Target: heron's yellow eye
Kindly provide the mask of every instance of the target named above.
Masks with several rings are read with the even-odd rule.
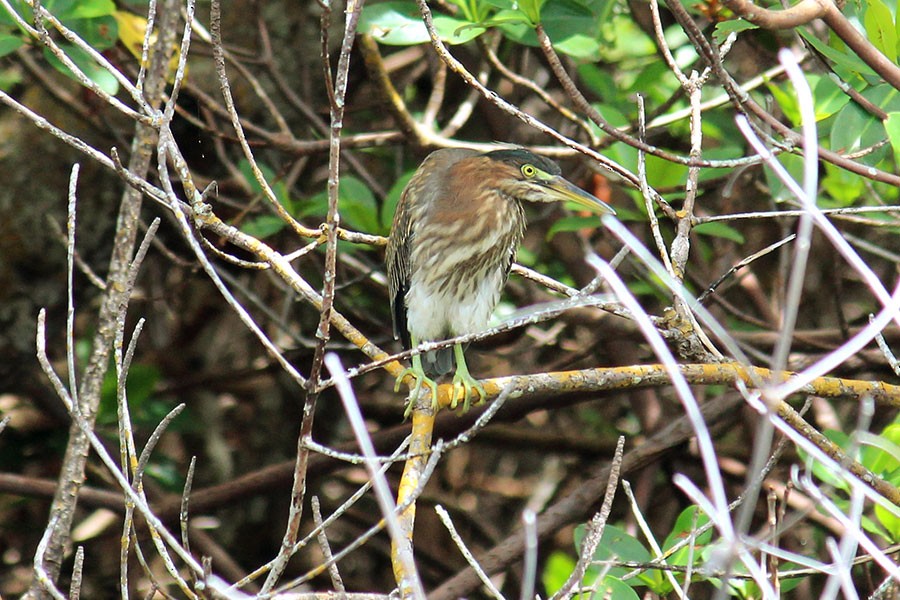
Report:
[[[525,164],[521,167],[521,171],[524,176],[530,178],[534,177],[537,173],[537,168],[530,164]]]

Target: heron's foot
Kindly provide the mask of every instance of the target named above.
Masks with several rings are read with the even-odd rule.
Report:
[[[438,406],[438,384],[432,379],[426,376],[420,365],[416,365],[414,360],[414,367],[406,368],[400,373],[395,382],[394,391],[398,392],[404,378],[409,375],[415,378],[416,382],[409,396],[409,400],[404,413],[404,418],[408,418],[419,396],[420,391],[423,385],[431,389],[432,401],[432,409],[437,412]]]
[[[471,404],[470,400],[475,396],[478,396],[474,403],[479,404],[483,403],[486,398],[486,393],[482,384],[471,376],[468,372],[462,373],[458,370],[453,379],[453,387],[450,408],[454,409],[457,407],[459,400],[463,400],[463,413],[467,412],[470,408]]]
[[[450,404],[450,409],[455,409],[459,401],[463,400],[463,413],[467,412],[471,405],[470,400],[474,394],[478,396],[474,404],[481,404],[486,398],[486,393],[481,383],[470,374],[464,358],[462,347],[456,344],[454,351],[457,363],[457,369],[452,382],[453,387]]]

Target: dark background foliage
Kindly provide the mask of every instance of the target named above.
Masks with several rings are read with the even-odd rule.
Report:
[[[778,49],[792,48],[812,89],[820,147],[818,205],[835,211],[831,220],[889,291],[896,283],[898,244],[896,219],[900,97],[890,75],[872,70],[872,55],[846,45],[830,17],[779,30],[740,19],[742,3],[685,3],[660,9],[665,42],[685,74],[707,68],[697,36],[717,45],[733,30],[740,34],[698,95],[706,104],[699,120],[690,123],[690,98],[663,57],[647,3],[606,0],[461,0],[433,3],[436,25],[456,59],[501,98],[572,141],[568,148],[479,93],[443,63],[431,44],[414,1],[367,2],[358,31],[375,39],[353,45],[347,78],[339,190],[341,225],[352,234],[339,241],[333,306],[375,344],[389,352],[401,351],[392,337],[381,245],[403,186],[428,151],[457,143],[482,148],[497,141],[533,147],[556,158],[569,179],[616,207],[619,220],[650,249],[656,247],[644,197],[627,179],[638,172],[638,144],[649,145],[647,181],[660,195],[655,230],[670,248],[685,217],[691,252],[682,272],[684,288],[698,296],[742,260],[799,230],[796,197],[753,154],[734,121],[736,112],[749,113],[788,172],[801,178],[804,159],[794,136],[800,123],[797,95],[778,67]],[[44,532],[72,421],[34,356],[37,313],[46,308],[48,353],[58,372],[66,373],[66,195],[72,163],[79,162],[73,348],[80,369],[88,362],[98,323],[125,183],[117,174],[40,129],[11,107],[17,102],[107,155],[114,146],[128,164],[135,122],[80,83],[0,7],[0,283],[0,411],[10,419],[0,439],[0,595],[17,597],[32,585],[32,559]],[[140,212],[139,238],[156,216],[163,220],[137,278],[124,325],[126,342],[139,318],[145,322],[128,380],[128,399],[138,449],[173,406],[186,405],[159,441],[143,479],[148,501],[173,532],[190,459],[197,457],[191,515],[194,556],[213,556],[213,572],[232,582],[274,558],[284,536],[302,411],[308,396],[254,337],[204,273],[170,210],[146,199]],[[659,438],[669,445],[638,468],[625,467],[637,505],[658,541],[676,540],[699,526],[691,499],[671,483],[678,472],[704,489],[708,483],[694,438],[668,432],[685,411],[670,385],[642,386],[637,379],[617,390],[561,392],[553,387],[506,408],[473,439],[444,455],[418,502],[414,547],[425,590],[437,590],[466,565],[432,508],[442,504],[477,557],[493,549],[520,527],[521,512],[566,504],[608,464],[620,434],[630,451]],[[230,85],[250,148],[278,202],[306,227],[318,229],[328,214],[330,88],[323,71],[323,48],[333,70],[339,63],[345,13],[342,3],[236,2],[222,5],[222,32]],[[772,366],[787,312],[797,309],[788,369],[799,371],[842,346],[882,306],[827,238],[816,231],[798,305],[791,306],[786,291],[796,246],[786,243],[728,277],[704,302],[734,342],[760,367]],[[210,5],[202,1],[171,130],[198,189],[215,184],[206,200],[221,220],[286,255],[311,243],[274,214],[228,119],[209,41]],[[467,353],[473,374],[482,379],[660,362],[632,320],[591,305],[473,343]],[[216,255],[211,247],[248,262],[261,258],[225,234],[197,229],[220,276],[290,363],[308,377],[316,351],[320,314],[271,269],[258,271]],[[769,449],[778,449],[746,531],[788,551],[829,562],[827,540],[847,532],[803,491],[786,492],[792,467],[807,457],[778,433]],[[557,207],[529,207],[529,228],[517,262],[566,286],[582,288],[598,275],[585,256],[615,257],[623,245],[592,216]],[[73,543],[85,547],[83,597],[118,596],[122,495],[109,473],[92,455],[73,524]],[[860,420],[859,398],[796,394],[788,399],[814,427],[848,449],[859,423],[879,437],[858,460],[896,489],[900,465],[888,456],[900,441],[895,397]],[[137,76],[146,4],[59,0],[43,4],[132,80]],[[729,501],[745,493],[761,419],[729,381],[713,380],[693,388],[700,405],[732,407],[709,421]],[[515,595],[530,576],[542,597],[554,593],[573,569],[585,523],[600,507],[601,496],[569,510],[558,529],[541,536],[538,576],[523,573],[518,554],[494,581],[506,595]],[[405,398],[388,372],[376,369],[352,379],[354,391],[382,455],[392,452],[409,430],[402,415]],[[308,498],[318,497],[327,516],[370,477],[364,468],[312,454],[301,534],[314,528]],[[338,563],[347,591],[386,594],[395,588],[388,537],[380,534]],[[617,271],[661,331],[677,330],[672,293],[632,252]],[[897,2],[870,0],[845,6],[844,14],[897,71]],[[652,557],[629,502],[619,491],[598,557],[645,562]],[[329,386],[317,399],[313,437],[320,445],[358,451],[336,392]],[[496,315],[499,322],[562,297],[533,278],[513,274]],[[833,369],[833,376],[892,384],[897,376],[872,342]],[[332,549],[344,548],[380,518],[379,506],[367,494],[327,530]],[[95,430],[114,457],[119,448],[115,377],[111,368],[103,383]],[[623,585],[620,573],[592,567],[585,582],[616,576],[616,593],[677,597],[659,570]],[[868,502],[863,530],[895,557],[900,519]],[[144,596],[155,581],[173,595],[180,593],[151,552],[146,571],[130,553],[130,592]],[[321,292],[328,269],[323,235],[316,246],[290,263],[302,279]],[[552,71],[557,58],[589,105],[628,137],[618,142],[593,121]],[[861,595],[876,593],[886,574],[866,560],[846,576]],[[133,107],[127,93],[94,60],[75,60],[104,91]],[[785,594],[815,598],[828,577],[810,572],[780,583]],[[370,362],[354,343],[333,330],[327,346],[348,367]],[[292,558],[284,579],[297,577],[323,562],[323,550],[314,543]],[[850,485],[816,466],[825,494],[849,512]],[[767,119],[729,100],[722,70],[740,82]],[[474,419],[441,413],[435,437],[450,438]],[[699,574],[690,597],[712,597],[719,580]],[[618,174],[603,168],[577,145],[598,151],[624,167]],[[697,539],[695,564],[709,564],[715,538]],[[683,363],[714,362],[689,353],[670,335]],[[538,22],[554,44],[555,56],[539,48]],[[647,132],[639,136],[638,94],[646,104]],[[778,538],[768,530],[773,505],[781,507]],[[324,573],[311,580],[311,590],[334,589]],[[739,584],[727,593],[758,598],[750,584]],[[145,554],[151,548],[145,524],[135,528]],[[66,552],[61,587],[69,580],[74,558]],[[402,478],[399,464],[386,472],[394,489]],[[27,21],[34,19],[23,1],[10,3]],[[165,177],[154,167],[145,179],[156,187]],[[884,330],[888,343],[897,343],[897,326]],[[707,162],[689,174],[688,157]],[[691,142],[691,129],[702,131],[702,144]]]

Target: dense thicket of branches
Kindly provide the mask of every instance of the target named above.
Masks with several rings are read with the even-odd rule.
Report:
[[[609,591],[613,597],[896,597],[900,578],[900,439],[898,369],[890,351],[900,339],[897,283],[900,95],[897,3],[871,0],[840,8],[825,0],[765,10],[748,2],[493,0],[217,3],[0,0],[0,458],[0,595],[7,597],[231,597],[325,591],[447,599],[483,595],[561,597]],[[491,401],[463,416],[421,404],[405,422],[406,387],[395,393],[394,380],[410,357],[393,341],[382,251],[400,191],[428,151],[452,145],[490,150],[498,143],[526,146],[558,160],[568,178],[617,208],[617,218],[600,218],[561,207],[529,207],[529,229],[491,331],[467,340],[470,369],[485,385]],[[390,496],[400,504],[399,516],[380,523]],[[393,460],[363,460],[367,436],[379,455]],[[353,429],[353,405],[365,419]]]

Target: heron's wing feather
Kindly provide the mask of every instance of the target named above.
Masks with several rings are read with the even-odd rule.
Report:
[[[393,325],[393,331],[395,339],[401,339],[406,350],[411,347],[411,341],[407,323],[407,311],[405,299],[410,283],[410,245],[412,232],[409,211],[399,209],[405,204],[407,191],[404,191],[393,220],[392,228],[387,247],[386,258],[390,300]]]

